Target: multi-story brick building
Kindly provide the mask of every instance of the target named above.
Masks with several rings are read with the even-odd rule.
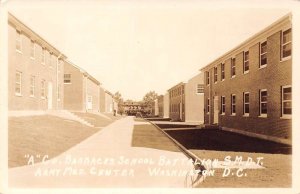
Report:
[[[218,124],[222,129],[234,131],[248,135],[285,143],[291,143],[292,103],[292,34],[291,15],[287,15],[262,31],[258,33],[200,70],[205,72],[206,85],[204,90],[205,94],[205,123],[210,124]]]
[[[160,97],[159,95],[157,99],[158,105],[158,116],[162,118],[164,117],[164,95],[160,95]]]
[[[108,113],[113,113],[114,109],[114,98],[112,93],[106,90],[105,91],[105,112]]]
[[[174,86],[168,90],[169,94],[169,107],[170,105],[169,112],[170,112],[169,114],[170,118],[174,121],[185,121],[185,83],[182,82]]]
[[[24,24],[11,14],[9,12],[8,17],[8,94],[8,108],[10,111],[17,110],[38,110],[59,109],[63,109],[64,105],[63,102],[64,97],[63,78],[65,56],[57,49]]]
[[[99,106],[100,112],[104,113],[106,109],[105,94],[105,89],[101,86],[100,85],[99,92]]]
[[[204,78],[203,73],[199,73],[188,81],[185,85],[185,120],[186,122],[190,122],[203,123],[204,121]]]
[[[64,105],[65,109],[73,111],[82,111],[99,112],[100,88],[100,82],[95,79],[95,78],[79,67],[67,60],[64,67]]]

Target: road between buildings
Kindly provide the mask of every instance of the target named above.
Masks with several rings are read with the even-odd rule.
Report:
[[[183,153],[143,147],[132,147],[132,138],[134,126],[141,125],[146,125],[153,126],[147,122],[136,122],[133,117],[125,117],[107,126],[100,131],[60,155],[56,157],[41,163],[33,164],[35,157],[47,157],[45,156],[28,156],[29,165],[9,169],[8,173],[9,179],[9,187],[36,188],[34,187],[45,188],[56,187],[60,188],[81,187],[92,187],[96,188],[107,187],[184,187],[189,186],[190,177],[187,178],[187,172],[193,171],[193,165]]]

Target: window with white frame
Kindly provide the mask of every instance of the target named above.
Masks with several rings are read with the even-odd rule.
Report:
[[[30,56],[33,60],[35,57],[35,44],[33,40],[31,40],[30,47]]]
[[[207,108],[206,112],[209,113],[210,111],[210,100],[211,99],[207,98]]]
[[[267,65],[267,41],[265,41],[261,43],[260,46],[260,67],[263,67]]]
[[[204,85],[202,84],[197,84],[197,94],[203,94],[204,92]]]
[[[292,42],[291,29],[289,29],[287,30],[282,32],[281,39],[281,59],[287,58],[291,56],[292,52]]]
[[[260,116],[266,116],[267,114],[267,91],[266,89],[262,89],[261,91],[260,89],[260,94],[259,99],[260,97],[259,101],[260,99]]]
[[[282,89],[282,114],[283,118],[285,116],[291,116],[292,112],[292,87],[290,86],[283,86]]]
[[[46,88],[45,84],[46,84],[45,80],[42,80],[41,83],[41,98],[45,98],[46,96]]]
[[[15,82],[15,94],[19,96],[23,95],[22,94],[22,72],[17,71],[15,77],[16,75]]]
[[[232,78],[235,77],[236,73],[236,60],[237,59],[233,58],[231,60],[231,76]]]
[[[30,96],[33,97],[35,96],[35,76],[31,76],[30,79]]]
[[[245,51],[247,52],[244,52],[244,70],[243,68],[244,72],[245,73],[249,72],[249,51]]]
[[[223,114],[224,116],[225,112],[225,96],[221,96],[221,114]]]
[[[45,64],[46,57],[45,59],[46,56],[45,55],[46,52],[45,48],[42,48],[41,57],[41,63],[44,64]]]
[[[250,93],[248,92],[244,92],[243,97],[243,112],[244,116],[249,116],[250,108]]]
[[[236,115],[236,96],[237,95],[233,94],[231,96],[231,115]]]
[[[225,78],[225,63],[221,63],[221,80],[224,80]]]
[[[206,73],[206,85],[209,85],[210,83],[210,75],[208,70]]]
[[[16,31],[16,50],[20,52],[21,52],[22,48],[22,44],[21,33],[20,31]]]
[[[71,83],[71,74],[64,74],[64,83],[68,83],[67,84]]]
[[[217,67],[214,67],[214,83],[218,82],[217,81],[218,74],[217,73]]]

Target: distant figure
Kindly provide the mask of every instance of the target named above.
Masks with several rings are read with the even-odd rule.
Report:
[[[112,111],[114,112],[113,115],[116,116],[116,110]]]

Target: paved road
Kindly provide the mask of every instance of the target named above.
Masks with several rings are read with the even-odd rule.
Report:
[[[43,163],[9,169],[9,187],[21,187],[25,188],[32,187],[101,187],[186,187],[186,172],[193,168],[191,163],[186,162],[187,158],[183,153],[139,147],[132,147],[131,142],[134,125],[141,124],[149,124],[134,121],[133,117],[127,117],[116,121],[59,156]]]

